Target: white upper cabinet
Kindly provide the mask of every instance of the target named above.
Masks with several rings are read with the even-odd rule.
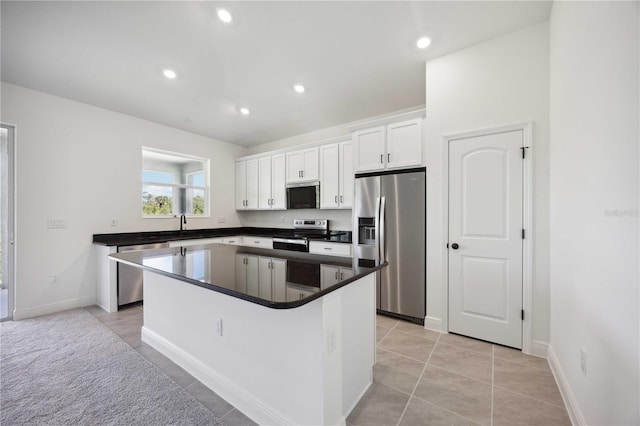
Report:
[[[403,168],[422,165],[422,119],[416,119],[387,125],[387,161],[386,168],[389,169]]]
[[[265,210],[286,209],[285,169],[285,154],[275,155],[258,158],[258,209]]]
[[[235,167],[235,200],[236,210],[243,210],[258,209],[258,162],[255,158],[251,160],[247,160],[237,161]]]
[[[385,126],[381,126],[373,128],[357,131],[353,133],[352,137],[355,154],[355,172],[361,172],[377,170],[384,168],[385,144]]]
[[[321,194],[320,207],[327,209],[350,208],[352,207],[354,177],[352,159],[352,144],[348,142],[325,145],[320,147],[320,188]]]
[[[360,130],[353,133],[352,138],[354,146],[355,164],[355,172],[362,172],[404,168],[422,165],[422,119],[418,118],[368,129]]]
[[[319,151],[317,147],[300,150],[286,153],[286,183],[304,182],[307,181],[319,180]]]
[[[340,208],[350,208],[353,206],[354,186],[353,148],[352,142],[345,142],[340,144],[339,169],[340,190],[339,195]]]

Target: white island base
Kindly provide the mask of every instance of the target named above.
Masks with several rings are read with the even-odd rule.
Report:
[[[297,308],[274,309],[144,270],[144,323],[141,339],[165,355],[257,423],[271,425],[281,424],[298,425],[345,425],[346,418],[372,383],[372,370],[375,360],[375,274],[370,274]]]

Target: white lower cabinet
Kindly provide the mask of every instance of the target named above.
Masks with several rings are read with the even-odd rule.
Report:
[[[321,265],[321,289],[324,289],[339,282],[349,278],[353,277],[354,273],[352,268],[341,267],[332,265]]]
[[[250,255],[239,253],[236,256],[236,290],[253,296],[259,297],[259,257],[255,255]]]
[[[273,258],[260,256],[258,263],[258,289],[258,297],[269,300],[282,301],[286,301],[286,260],[277,258]]]
[[[309,241],[309,253],[316,254],[326,255],[347,257],[351,257],[351,244],[345,243],[336,243],[321,241]]]
[[[246,236],[242,236],[242,242],[239,244],[246,247],[256,247],[269,249],[273,249],[273,242],[271,237],[267,238],[268,237],[256,237],[250,236],[244,235]]]
[[[307,290],[296,286],[290,285],[286,285],[286,293],[287,301],[293,301],[302,299],[315,293],[314,291]]]

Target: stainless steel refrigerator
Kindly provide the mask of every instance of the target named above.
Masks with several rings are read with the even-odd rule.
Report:
[[[353,213],[353,223],[354,257],[358,259],[387,260],[388,266],[377,273],[377,308],[380,313],[387,314],[423,324],[426,311],[426,168],[391,172],[357,174],[355,181],[355,193]]]

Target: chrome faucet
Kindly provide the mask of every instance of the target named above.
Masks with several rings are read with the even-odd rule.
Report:
[[[182,234],[183,231],[186,230],[186,222],[187,224],[186,216],[185,214],[181,214],[179,218],[180,220],[180,233]]]

